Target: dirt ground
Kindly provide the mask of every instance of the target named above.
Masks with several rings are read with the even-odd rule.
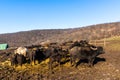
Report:
[[[120,80],[120,52],[118,51],[113,51],[106,49],[105,52],[106,53],[99,56],[95,59],[95,63],[93,67],[88,67],[86,62],[81,62],[83,63],[79,64],[77,68],[71,67],[69,61],[62,65],[60,69],[58,66],[54,67],[53,73],[51,75],[49,72],[48,68],[47,61],[43,61],[42,63],[31,66],[30,64],[25,64],[21,67],[17,67],[15,68],[10,66],[9,58],[10,54],[11,53],[0,53],[0,80]]]

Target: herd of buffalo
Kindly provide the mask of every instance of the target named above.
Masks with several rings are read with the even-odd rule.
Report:
[[[68,57],[69,57],[71,65],[72,66],[78,67],[76,66],[78,66],[78,62],[81,60],[86,59],[88,62],[88,66],[93,66],[93,63],[96,57],[101,54],[105,53],[103,47],[99,46],[95,46],[88,43],[89,42],[85,40],[81,40],[79,41],[71,42],[72,43],[69,46],[65,47],[63,47],[70,43],[70,42],[67,42],[60,44],[56,43],[45,45],[41,45],[38,47],[32,48],[34,47],[18,47],[15,51],[14,49],[14,54],[11,55],[11,65],[14,66],[18,65],[18,64],[22,66],[22,64],[26,62],[30,62],[31,64],[33,61],[35,65],[35,60],[38,60],[40,62],[48,58],[49,58],[49,69],[52,69],[52,66],[53,62],[58,62],[60,66],[63,58],[64,58],[64,59]]]

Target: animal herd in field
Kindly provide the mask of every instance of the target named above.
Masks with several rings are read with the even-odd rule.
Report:
[[[28,62],[25,60],[29,60],[30,64],[33,62],[35,65],[35,60],[38,60],[40,62],[48,58],[49,58],[49,69],[52,70],[53,68],[52,64],[54,63],[52,62],[58,62],[60,66],[61,65],[62,59],[67,57],[68,58],[70,59],[71,66],[73,66],[77,67],[79,61],[84,59],[88,60],[88,66],[92,67],[94,63],[93,63],[96,57],[101,54],[105,53],[103,47],[99,46],[92,45],[88,42],[85,40],[80,40],[82,41],[69,42],[65,42],[61,44],[56,43],[52,44],[52,43],[46,46],[47,45],[41,45],[38,47],[33,48],[25,47],[18,47],[15,51],[14,49],[14,54],[11,55],[11,63],[12,67],[14,65],[16,66],[18,64],[22,66],[23,63]],[[69,45],[66,44],[71,44]]]

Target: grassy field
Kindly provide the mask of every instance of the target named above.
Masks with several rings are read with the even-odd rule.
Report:
[[[106,49],[112,51],[120,51],[120,36],[113,36],[115,37],[105,38],[105,41],[105,46],[104,45],[104,44],[103,44],[101,45],[105,47],[105,48]],[[104,41],[104,39],[102,39],[103,42],[100,43],[102,43],[104,43]],[[99,44],[98,43],[98,45],[99,45]]]

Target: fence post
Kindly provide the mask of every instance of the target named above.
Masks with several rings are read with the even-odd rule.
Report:
[[[95,39],[95,47],[97,45],[97,41]]]
[[[104,38],[104,47],[106,47],[106,38]]]

